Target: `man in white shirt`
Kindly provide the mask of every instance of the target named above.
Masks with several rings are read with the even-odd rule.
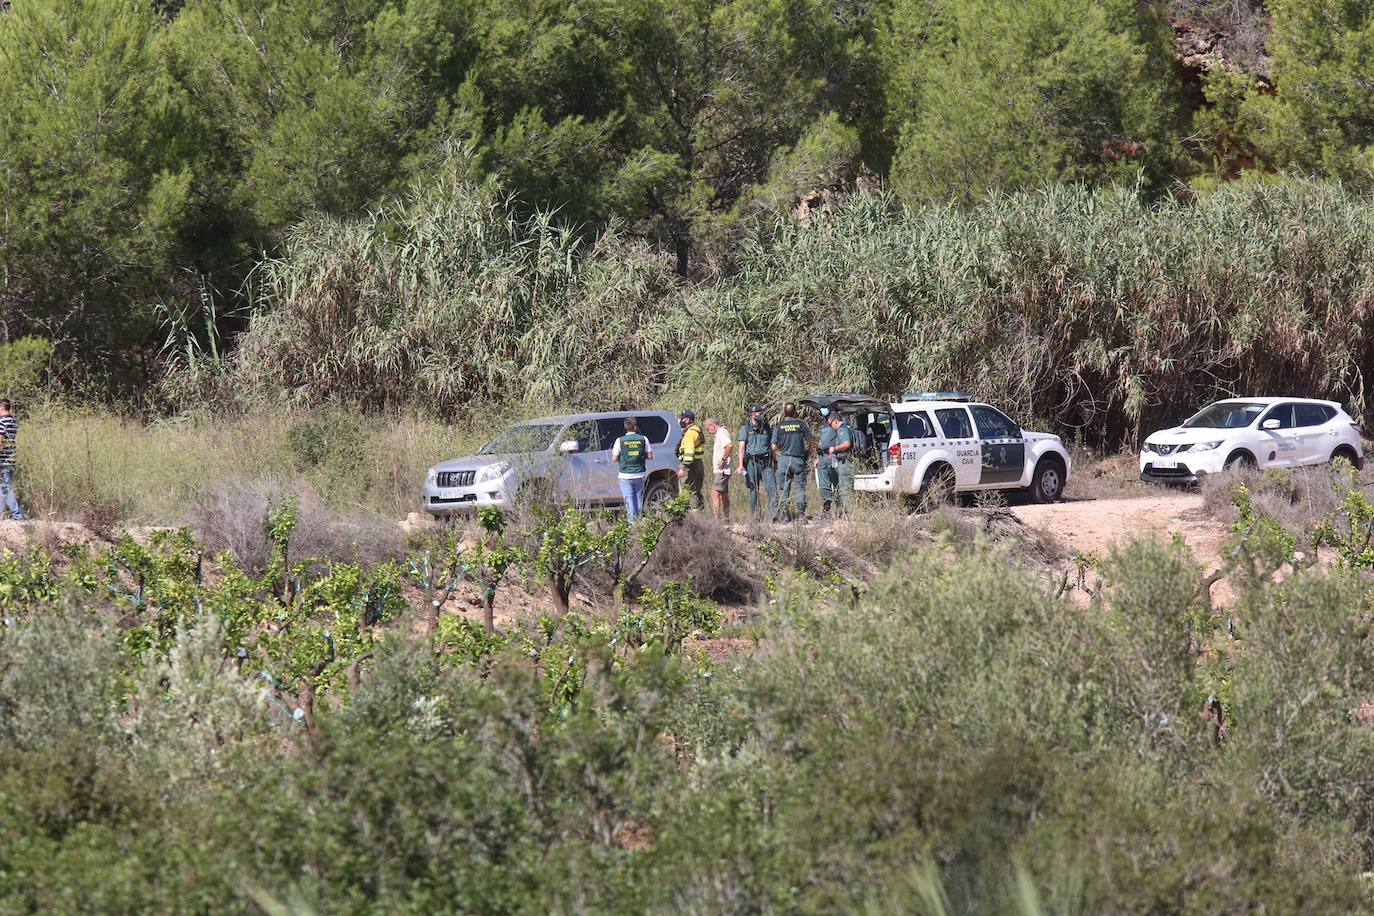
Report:
[[[733,441],[728,430],[715,419],[707,419],[706,430],[712,437],[712,457],[714,472],[714,479],[711,494],[711,502],[714,514],[718,517],[729,519],[729,487],[732,463]]]

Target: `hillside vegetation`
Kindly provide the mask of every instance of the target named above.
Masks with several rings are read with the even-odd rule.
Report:
[[[1073,601],[1008,545],[930,533],[905,520],[869,515],[826,542],[803,529],[733,535],[674,506],[630,537],[624,522],[566,512],[529,521],[485,516],[477,530],[423,540],[400,562],[333,559],[306,555],[290,502],[268,509],[266,562],[245,565],[232,550],[210,560],[189,533],[164,531],[103,546],[4,556],[0,577],[0,906],[7,910],[213,912],[852,911],[925,913],[1360,911],[1371,904],[1365,873],[1374,854],[1369,772],[1374,667],[1368,634],[1371,505],[1351,478],[1337,477],[1341,501],[1315,536],[1339,561],[1318,569],[1293,550],[1295,534],[1235,489],[1238,522],[1224,554],[1239,603],[1221,613],[1210,605],[1201,569],[1185,547],[1141,540],[1093,561],[1099,579],[1089,606]],[[491,634],[470,617],[469,598],[549,584],[575,567],[590,604],[506,620]],[[767,600],[749,623],[729,623],[696,591],[739,562],[760,563]],[[642,550],[716,559],[711,578],[635,578]],[[862,574],[841,545],[861,540],[887,560]]]
[[[1374,14],[1342,0],[1032,0],[878,0],[869,4],[798,0],[593,0],[573,4],[476,0],[181,0],[12,2],[0,14],[0,309],[7,341],[31,336],[54,345],[41,380],[90,399],[112,396],[155,410],[245,391],[311,403],[327,397],[365,407],[411,399],[450,413],[475,403],[604,404],[609,390],[639,397],[729,398],[790,393],[798,383],[894,390],[927,383],[963,384],[1096,438],[1131,439],[1136,421],[1168,398],[1274,381],[1362,403],[1360,322],[1371,130],[1357,91]],[[229,389],[151,381],[228,356],[242,343]],[[1224,179],[1246,177],[1280,186],[1213,193]]]
[[[473,448],[509,419],[570,409],[658,405],[736,420],[744,404],[826,389],[966,388],[1074,447],[1073,497],[1139,495],[1134,458],[1090,461],[1224,393],[1315,395],[1340,399],[1371,429],[1374,356],[1374,5],[1337,0],[0,0],[0,397],[14,398],[21,428],[15,486],[31,521],[0,521],[0,912],[371,913],[1330,913],[1374,911],[1374,471],[1338,467],[1210,475],[1197,504],[1207,538],[1124,532],[1110,549],[1100,533],[1143,516],[1102,501],[1091,543],[1028,527],[994,495],[922,515],[863,498],[848,517],[784,524],[745,520],[741,475],[730,525],[672,498],[639,522],[566,504],[433,523],[412,511],[429,465]],[[1069,501],[1054,531],[1085,525]]]

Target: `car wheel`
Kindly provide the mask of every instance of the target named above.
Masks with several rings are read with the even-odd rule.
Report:
[[[1362,462],[1359,456],[1353,448],[1344,445],[1335,449],[1331,455],[1329,461],[1334,464],[1335,460],[1342,459],[1347,461],[1357,470],[1361,469]]]
[[[646,512],[655,509],[675,496],[678,491],[677,480],[676,476],[664,475],[650,480],[646,486],[643,498],[643,507]]]
[[[927,471],[917,496],[916,507],[917,511],[926,512],[952,504],[955,498],[956,477],[953,469],[946,465],[940,465]]]
[[[1224,466],[1224,470],[1251,470],[1257,468],[1257,463],[1253,455],[1246,451],[1241,450],[1233,453],[1227,459]]]
[[[1031,496],[1035,503],[1053,503],[1062,497],[1065,484],[1065,471],[1060,462],[1047,458],[1042,460],[1036,465],[1031,484]]]

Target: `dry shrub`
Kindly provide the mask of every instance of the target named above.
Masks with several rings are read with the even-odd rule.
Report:
[[[837,575],[847,578],[866,578],[873,570],[855,554],[839,531],[814,524],[772,525],[763,530],[756,523],[751,535],[759,550],[774,568],[798,571],[818,580],[834,582]]]
[[[1252,506],[1257,514],[1273,518],[1285,530],[1297,536],[1299,546],[1310,548],[1312,531],[1332,513],[1344,498],[1350,479],[1327,465],[1293,469],[1277,468],[1262,470],[1238,468],[1204,478],[1201,485],[1205,512],[1230,525],[1239,520],[1239,514],[1233,499],[1237,487],[1244,485],[1249,491]],[[1354,476],[1355,484],[1368,492],[1374,489],[1374,467],[1368,465]]]
[[[836,526],[836,532],[844,541],[848,550],[858,558],[879,567],[886,567],[896,558],[931,542],[930,532],[918,517],[907,512],[894,502],[885,501],[861,509],[859,513]]]
[[[946,536],[958,546],[969,547],[980,544],[1010,544],[1014,555],[1037,564],[1050,564],[1066,556],[1064,548],[1050,533],[1022,522],[1010,511],[1004,508],[964,510],[951,507],[942,507],[934,511],[916,517],[921,528],[937,536]]]
[[[363,511],[330,510],[307,485],[274,478],[228,478],[216,484],[193,509],[193,526],[209,551],[229,551],[251,573],[264,571],[271,548],[263,525],[270,504],[294,498],[298,508],[298,525],[291,541],[291,556],[296,559],[319,558],[340,561],[358,561],[370,564],[402,556],[406,537],[398,524]]]
[[[672,526],[664,533],[658,549],[643,576],[646,585],[657,588],[674,579],[692,581],[697,592],[707,598],[724,604],[749,604],[764,595],[763,570],[760,557],[752,540],[743,540],[731,532],[722,522],[705,512],[689,512],[681,526]]]
[[[1124,452],[1103,457],[1085,450],[1074,450],[1072,474],[1066,490],[1070,499],[1102,499],[1134,497],[1150,492],[1150,486],[1140,480],[1138,456],[1135,452]]]
[[[96,538],[104,540],[111,540],[115,529],[128,512],[128,507],[122,500],[93,494],[83,506],[79,515],[79,523]]]

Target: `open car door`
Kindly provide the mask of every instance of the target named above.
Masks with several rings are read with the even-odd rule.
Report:
[[[812,394],[798,399],[799,406],[815,412],[818,422],[820,408],[826,408],[840,414],[858,436],[855,460],[855,470],[860,473],[874,472],[882,468],[887,458],[887,449],[893,422],[890,405],[887,401],[868,395],[850,392]]]

